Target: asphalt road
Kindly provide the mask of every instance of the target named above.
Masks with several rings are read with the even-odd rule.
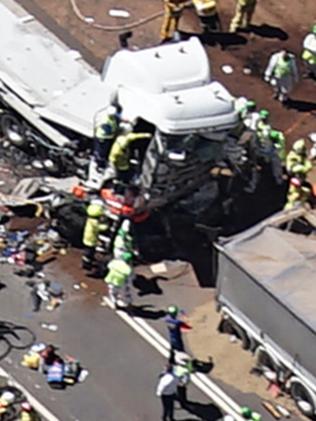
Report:
[[[96,292],[90,293],[85,290],[76,291],[71,287],[74,281],[64,273],[55,271],[47,276],[50,280],[62,278],[67,294],[67,299],[61,307],[53,312],[43,309],[38,313],[31,313],[30,308],[29,288],[24,284],[25,280],[11,275],[8,266],[1,266],[1,281],[5,286],[0,292],[1,319],[18,321],[32,327],[37,335],[37,340],[55,344],[59,347],[61,356],[67,354],[77,357],[85,368],[89,369],[89,375],[85,382],[60,391],[51,390],[40,373],[20,367],[21,353],[13,350],[0,364],[12,374],[43,404],[62,421],[74,420],[87,421],[121,421],[125,420],[136,421],[160,420],[160,402],[155,396],[157,377],[166,361],[127,325],[110,309],[100,305],[100,298]],[[176,420],[219,420],[220,413],[203,394],[192,385],[189,391],[190,399],[194,402],[191,414],[181,410],[176,411]],[[51,332],[40,327],[42,321],[54,323],[58,326],[58,332]]]

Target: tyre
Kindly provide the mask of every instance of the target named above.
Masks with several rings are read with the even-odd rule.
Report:
[[[18,413],[17,408],[16,410],[15,406],[11,405],[6,411],[5,413],[1,415],[1,421],[13,421],[17,419]]]
[[[14,326],[6,335],[6,339],[8,340],[12,347],[12,348],[19,349],[25,349],[31,347],[34,343],[36,339],[36,337],[34,333],[28,328],[23,326]]]
[[[267,380],[271,381],[275,381],[279,380],[279,375],[280,377],[281,372],[280,368],[278,364],[270,354],[261,346],[260,346],[255,350],[256,362],[257,368],[261,369],[262,373]]]
[[[300,411],[300,412],[306,416],[311,418],[315,416],[315,410],[316,410],[314,401],[311,393],[304,385],[297,381],[294,381],[291,385],[290,393],[292,397],[295,402],[297,407]]]
[[[20,147],[26,143],[25,134],[25,128],[22,122],[14,115],[9,113],[6,113],[1,116],[0,125],[1,123],[1,129],[5,137],[15,146]]]
[[[235,334],[241,342],[241,345],[242,349],[247,350],[251,349],[250,348],[250,340],[246,331],[236,323],[234,322],[232,322],[233,330]]]

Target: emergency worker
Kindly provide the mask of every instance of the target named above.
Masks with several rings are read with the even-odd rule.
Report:
[[[308,70],[311,77],[316,78],[316,24],[314,24],[312,28],[310,33],[304,38],[303,44],[302,59],[306,66]]]
[[[185,7],[188,3],[188,1],[178,0],[164,0],[164,15],[162,24],[160,32],[160,38],[162,42],[167,41],[173,39],[175,34],[178,30],[179,22],[183,11]]]
[[[118,133],[118,128],[120,117],[117,107],[111,105],[103,111],[97,114],[95,123],[94,148],[93,155],[96,162],[98,168],[102,170],[106,168],[107,158],[113,142]]]
[[[114,239],[113,250],[113,254],[114,258],[119,259],[121,258],[124,253],[131,253],[133,257],[134,255],[133,239],[130,232],[131,230],[131,221],[127,219],[125,219],[122,223]]]
[[[15,395],[11,392],[9,391],[5,391],[1,394],[0,399],[0,419],[5,419],[6,414],[10,411],[9,410],[10,406],[14,403],[15,399]]]
[[[21,405],[21,409],[20,411],[18,420],[21,421],[40,421],[40,419],[39,417],[32,407],[28,402],[22,402]]]
[[[201,22],[203,28],[205,33],[216,31],[221,31],[222,28],[217,8],[217,0],[193,0],[193,4]]]
[[[120,123],[120,134],[114,142],[110,151],[109,158],[109,163],[112,167],[116,174],[116,178],[124,183],[128,183],[132,175],[130,168],[130,147],[131,143],[140,139],[148,139],[153,136],[149,133],[134,133],[132,123]]]
[[[286,158],[286,168],[288,175],[292,177],[296,177],[302,180],[306,180],[308,174],[312,169],[312,163],[308,157],[307,149],[304,138],[299,140],[295,141],[290,152],[288,154]]]
[[[293,209],[295,207],[307,203],[311,196],[312,192],[309,183],[301,180],[297,177],[291,177],[289,187],[287,195],[287,200],[284,209],[287,210]]]
[[[94,261],[96,248],[98,241],[99,234],[107,230],[109,226],[105,223],[101,222],[102,218],[104,215],[104,206],[102,200],[96,200],[91,202],[87,208],[87,218],[84,229],[83,238],[83,243],[85,247],[84,253],[82,257],[82,267],[87,270],[91,270]]]
[[[282,50],[270,56],[269,62],[264,74],[264,80],[272,85],[274,90],[274,98],[283,103],[287,102],[289,98],[289,94],[292,90],[299,79],[298,71],[294,54],[289,53],[287,50]]]
[[[182,328],[191,329],[189,325],[182,320],[178,318],[179,309],[176,305],[172,305],[168,307],[167,314],[165,321],[168,329],[171,348],[172,351],[184,352],[184,345],[182,337]]]
[[[193,364],[192,360],[189,355],[183,352],[177,352],[175,355],[175,363],[173,369],[174,374],[178,378],[177,393],[179,401],[181,407],[185,409],[188,405],[187,392],[187,387],[191,379],[191,375],[194,371]]]
[[[264,109],[263,109],[259,111],[259,118],[257,123],[257,127],[256,131],[258,139],[261,145],[263,145],[268,138],[271,130],[271,126],[269,122],[269,120],[270,114],[268,110]]]
[[[132,253],[123,253],[120,259],[112,259],[108,264],[108,272],[104,280],[108,287],[109,298],[116,309],[121,304],[119,300],[123,301],[123,305],[128,306],[128,307],[132,305],[131,284],[134,276],[132,265]]]
[[[233,33],[239,30],[240,29],[248,29],[252,19],[255,9],[257,1],[255,0],[237,0],[236,7],[235,15],[231,21],[229,31]]]
[[[270,137],[277,152],[277,154],[283,166],[285,166],[286,162],[286,140],[284,135],[281,131],[273,129],[272,129],[269,134]]]

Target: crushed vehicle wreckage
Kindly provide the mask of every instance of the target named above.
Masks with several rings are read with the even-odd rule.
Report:
[[[111,103],[118,103],[122,109],[122,118],[132,122],[139,131],[147,130],[153,135],[150,140],[142,141],[141,147],[136,149],[135,181],[140,197],[145,200],[147,208],[152,209],[163,207],[198,190],[201,186],[215,181],[210,172],[213,167],[227,168],[235,175],[241,175],[246,179],[249,174],[250,156],[249,152],[250,142],[243,143],[230,134],[241,122],[236,106],[236,99],[218,82],[213,80],[207,55],[199,40],[193,37],[186,41],[157,46],[141,50],[122,49],[106,59],[101,75],[84,63],[77,51],[69,50],[64,44],[52,37],[48,37],[43,28],[29,16],[19,17],[2,4],[0,16],[1,24],[0,61],[0,128],[6,141],[2,145],[16,146],[32,156],[34,165],[58,176],[79,175],[88,190],[97,190],[109,184],[109,172],[101,173],[89,165],[97,115]],[[125,71],[128,62],[129,73]]]

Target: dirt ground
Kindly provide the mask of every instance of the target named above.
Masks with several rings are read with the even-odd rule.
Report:
[[[227,33],[210,38],[200,37],[206,47],[210,58],[214,78],[220,80],[235,96],[244,95],[254,98],[261,107],[269,108],[272,115],[271,119],[274,126],[285,131],[289,144],[298,138],[316,130],[315,116],[316,106],[316,82],[308,79],[301,80],[292,96],[293,101],[292,108],[288,110],[272,99],[271,88],[262,81],[262,74],[271,53],[285,47],[292,51],[299,57],[303,39],[316,19],[315,0],[292,1],[288,0],[259,0],[253,20],[254,27],[252,33],[241,33],[236,36]],[[88,24],[79,20],[75,14],[70,0],[18,0],[19,3],[51,29],[75,48],[80,49],[83,55],[91,64],[100,69],[104,58],[118,49],[118,32],[111,32],[93,28]],[[94,18],[95,23],[111,26],[118,26],[132,23],[162,10],[162,0],[119,0],[75,0],[82,15]],[[161,17],[133,30],[131,45],[141,48],[159,44]],[[196,34],[201,37],[199,21],[193,10],[187,9],[179,25],[184,37]],[[219,0],[219,11],[224,29],[228,28],[230,20],[234,12],[234,0]],[[112,8],[127,10],[131,14],[128,19],[110,17],[107,12]],[[233,65],[234,71],[231,75],[226,75],[220,70],[223,64]],[[245,66],[251,68],[251,75],[242,74]],[[301,63],[298,64],[303,72]]]
[[[288,48],[299,57],[303,39],[316,19],[315,0],[259,0],[253,22],[254,26],[252,32],[233,36],[229,34],[218,35],[208,39],[201,37],[209,55],[214,78],[220,81],[236,96],[243,95],[256,100],[259,106],[269,109],[273,126],[284,131],[288,141],[288,146],[296,139],[316,130],[316,82],[309,79],[302,79],[292,95],[293,102],[290,109],[285,108],[272,99],[271,87],[263,82],[262,75],[271,53],[283,48]],[[216,363],[211,375],[246,392],[255,393],[264,398],[272,399],[266,389],[267,385],[266,381],[247,374],[255,363],[250,353],[241,350],[238,344],[230,342],[228,336],[218,334],[216,330],[218,319],[212,303],[208,303],[195,311],[190,317],[192,324],[196,327],[188,336],[191,349],[198,358],[206,359],[210,354]],[[104,57],[120,48],[117,37],[119,32],[111,32],[95,29],[78,19],[73,10],[70,0],[17,0],[20,4],[72,47],[80,50],[84,58],[97,69],[101,69]],[[96,23],[112,26],[130,23],[162,10],[162,0],[77,0],[77,5],[84,16],[93,17]],[[160,17],[150,23],[134,29],[131,45],[141,48],[159,44]],[[201,32],[198,19],[193,10],[186,10],[182,19],[180,28],[184,37],[194,34],[201,36]],[[219,0],[219,10],[224,28],[228,28],[229,23],[234,11],[234,0]],[[112,18],[107,13],[112,8],[121,8],[130,12],[130,19]],[[220,68],[224,63],[233,66],[234,72],[226,76]],[[277,400],[289,408],[293,408],[287,399],[282,398]],[[251,69],[251,75],[246,75],[242,72],[245,66]],[[301,61],[299,69],[303,72]]]
[[[186,333],[186,338],[192,353],[197,358],[202,361],[207,361],[211,357],[214,364],[211,374],[212,378],[218,380],[234,387],[247,394],[256,394],[262,398],[283,406],[292,412],[292,414],[303,418],[296,408],[294,402],[287,396],[281,396],[274,398],[268,390],[268,381],[262,377],[259,378],[249,373],[255,365],[255,359],[249,351],[242,350],[239,342],[234,340],[228,334],[218,334],[217,328],[220,318],[218,314],[215,310],[215,303],[208,302],[197,308],[188,316],[193,329]]]

